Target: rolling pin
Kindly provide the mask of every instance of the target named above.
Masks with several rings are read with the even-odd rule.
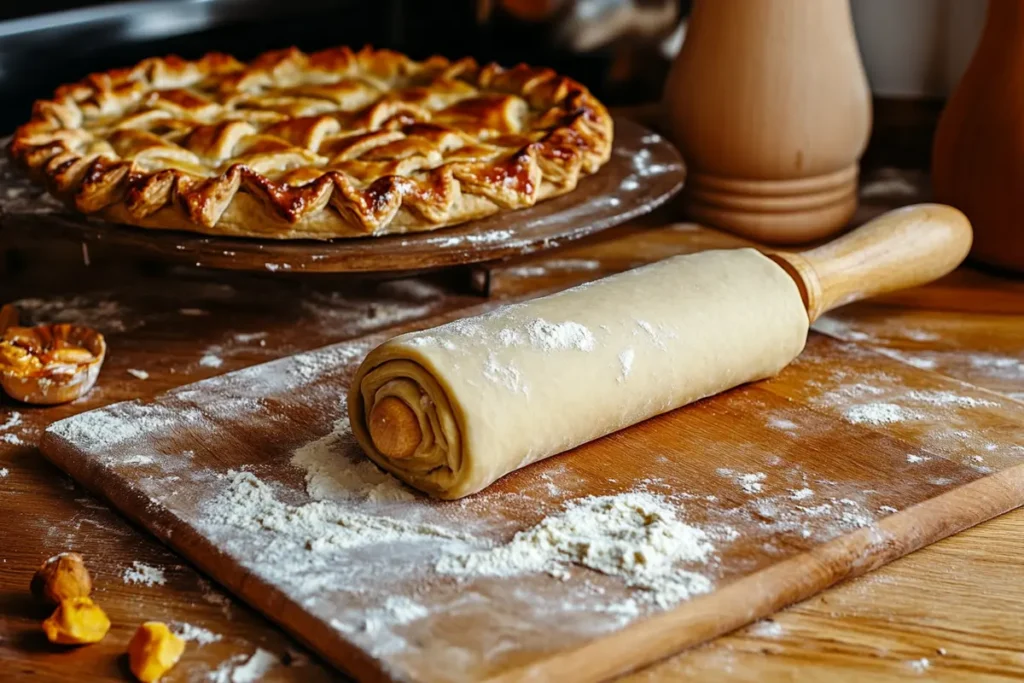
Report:
[[[357,371],[349,391],[348,408],[354,435],[369,458],[413,487],[442,499],[456,499],[479,491],[506,474],[651,417],[736,386],[775,375],[802,352],[811,323],[825,311],[853,301],[930,282],[953,270],[966,257],[973,236],[965,215],[950,207],[933,204],[907,207],[886,214],[832,242],[805,252],[761,252],[750,248],[710,251],[675,257],[531,301],[503,306],[490,313],[390,339],[370,352]]]

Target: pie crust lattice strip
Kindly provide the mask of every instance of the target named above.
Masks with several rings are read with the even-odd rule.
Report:
[[[193,62],[174,57],[148,59],[131,68],[100,73],[58,89],[53,99],[36,101],[31,121],[16,130],[9,152],[53,193],[83,213],[142,227],[185,230],[209,234],[283,239],[352,237],[430,230],[513,209],[574,190],[581,175],[594,173],[610,157],[613,133],[609,112],[582,84],[549,70],[522,65],[510,68],[435,57],[418,62],[396,52],[366,48],[356,52],[344,47],[308,54],[294,48],[266,53],[247,64],[215,52]]]

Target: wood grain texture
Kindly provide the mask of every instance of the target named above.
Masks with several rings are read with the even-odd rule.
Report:
[[[1005,87],[1024,78],[1024,8],[1015,0],[989,0],[986,24],[975,55],[940,118],[933,149],[933,181],[936,198],[962,209],[976,226],[976,238],[973,253],[977,259],[999,267],[1024,271],[1024,232],[1018,219],[1024,207],[1024,196],[1020,191],[1024,177],[1024,100],[1017,89]]]
[[[667,80],[665,92],[671,136],[682,151],[689,168],[684,197],[688,217],[770,244],[792,244],[816,240],[841,231],[856,211],[858,160],[866,145],[871,124],[870,94],[854,36],[848,0],[826,0],[810,3],[792,0],[764,3],[757,0],[695,0],[686,39]]]
[[[200,379],[361,334],[369,324],[391,324],[393,296],[420,290],[406,286],[353,284],[331,277],[305,282],[136,264],[112,248],[90,248],[91,268],[83,265],[80,247],[31,242],[8,231],[0,234],[2,301],[28,297],[39,301],[22,322],[40,322],[73,312],[87,315],[107,336],[112,350],[97,387],[78,404],[37,410],[0,400],[0,425],[17,412],[22,422],[0,432],[23,443],[0,442],[0,466],[10,471],[0,482],[0,508],[12,511],[17,523],[0,526],[0,677],[61,682],[73,675],[98,681],[123,681],[129,675],[119,660],[138,621],[149,618],[184,621],[215,631],[222,639],[206,646],[190,643],[183,659],[167,681],[200,681],[213,671],[229,671],[261,646],[284,659],[268,671],[265,681],[334,680],[335,674],[257,614],[202,577],[192,566],[77,486],[41,456],[35,446],[43,428],[56,419],[117,401],[149,396]],[[903,681],[907,680],[1008,681],[1024,678],[1024,588],[1020,581],[1024,515],[1019,510],[923,549],[874,572],[831,589],[763,621],[639,672],[630,681],[712,680],[717,681]],[[840,309],[819,322],[818,328],[860,349],[997,392],[1024,398],[1024,287],[1017,281],[967,267],[929,286]],[[667,209],[645,220],[609,231],[606,237],[491,269],[490,280],[500,296],[562,287],[676,253],[741,244],[740,238],[682,222]],[[41,559],[66,548],[83,551],[97,584],[97,596],[115,624],[104,643],[71,651],[52,650],[39,635],[40,615],[27,597],[28,580]],[[858,221],[901,202],[928,200],[917,183],[921,173],[867,175]],[[406,316],[472,304],[471,297],[451,297],[455,280],[429,283],[445,303],[413,297]],[[121,576],[136,560],[165,570],[165,585],[126,585]],[[224,361],[218,369],[199,362],[211,352]],[[127,374],[127,368],[149,371],[146,381]],[[986,443],[973,443],[984,458]]]
[[[650,212],[680,190],[685,172],[677,150],[663,138],[629,119],[615,119],[615,140],[610,160],[595,174],[581,179],[575,191],[518,211],[504,212],[439,231],[331,241],[295,240],[289,241],[210,237],[174,231],[150,230],[112,224],[73,213],[48,196],[4,158],[0,158],[0,225],[90,244],[112,244],[155,259],[210,268],[283,273],[390,272],[416,272],[462,264],[483,262],[547,249],[600,231]]]
[[[54,425],[42,442],[42,451],[66,471],[335,664],[362,679],[441,681],[572,677],[576,680],[604,680],[764,617],[782,607],[1024,503],[1024,467],[1017,465],[986,477],[964,454],[976,440],[998,444],[986,461],[997,466],[1014,460],[1012,433],[1024,424],[1024,407],[893,361],[816,336],[795,365],[772,380],[738,389],[648,421],[509,476],[464,504],[418,500],[375,510],[343,498],[349,514],[375,514],[418,523],[443,519],[454,530],[482,529],[479,539],[497,543],[575,498],[644,488],[686,498],[685,504],[687,521],[712,529],[727,523],[736,537],[718,549],[710,572],[717,590],[618,629],[621,619],[601,620],[622,598],[621,584],[585,573],[565,582],[531,574],[505,580],[471,578],[452,585],[430,571],[440,555],[403,546],[398,556],[385,541],[330,556],[341,566],[359,565],[370,552],[386,566],[407,563],[408,571],[394,573],[379,568],[341,584],[332,578],[309,594],[265,565],[262,537],[242,540],[204,523],[229,471],[246,466],[289,493],[284,498],[302,501],[304,487],[289,459],[294,450],[323,436],[338,419],[340,401],[363,354],[383,337],[329,347],[172,391],[150,403],[120,404]],[[385,597],[414,598],[429,612],[421,618],[359,633],[364,614],[381,609]],[[880,431],[858,417],[858,410],[900,403],[917,417]],[[768,473],[754,496],[731,478],[737,473]],[[145,423],[146,433],[120,437],[96,433],[98,424],[114,435]],[[798,502],[793,492],[809,486],[816,491],[808,502]],[[397,636],[405,644],[398,652],[376,646]],[[518,633],[497,643],[479,634]],[[603,592],[599,600],[583,597],[596,586]],[[451,665],[451,652],[461,652],[457,671]],[[344,491],[344,477],[330,485]],[[823,504],[829,512],[806,512]],[[312,377],[308,367],[324,368]]]
[[[834,240],[811,250],[799,252],[775,252],[769,256],[787,271],[799,287],[811,322],[815,321],[825,312],[849,303],[926,284],[948,274],[963,262],[970,248],[972,236],[970,224],[961,212],[951,207],[935,204],[921,204],[906,207],[886,213]]]

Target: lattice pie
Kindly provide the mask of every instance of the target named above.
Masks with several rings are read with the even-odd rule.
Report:
[[[307,55],[295,49],[266,53],[247,65],[223,54],[210,54],[194,62],[175,57],[147,59],[132,68],[91,75],[79,83],[60,87],[52,100],[37,101],[31,121],[18,129],[9,148],[13,156],[81,212],[136,226],[187,230],[211,234],[273,238],[335,238],[429,230],[510,209],[517,209],[574,189],[581,174],[592,174],[610,157],[613,125],[606,108],[579,83],[548,70],[521,66],[509,69],[435,57],[419,62],[392,51],[339,48]]]

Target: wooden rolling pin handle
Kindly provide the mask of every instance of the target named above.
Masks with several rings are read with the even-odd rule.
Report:
[[[928,283],[949,273],[963,261],[971,247],[972,231],[968,219],[957,209],[942,204],[919,204],[891,211],[822,246],[803,252],[772,252],[767,255],[787,271],[799,287],[811,323],[827,311],[845,304],[879,295]]]
[[[376,402],[371,410],[369,418],[369,433],[372,441],[377,450],[388,458],[397,459],[406,459],[414,454],[422,439],[422,433],[415,413],[405,402],[392,396],[388,396]]]

